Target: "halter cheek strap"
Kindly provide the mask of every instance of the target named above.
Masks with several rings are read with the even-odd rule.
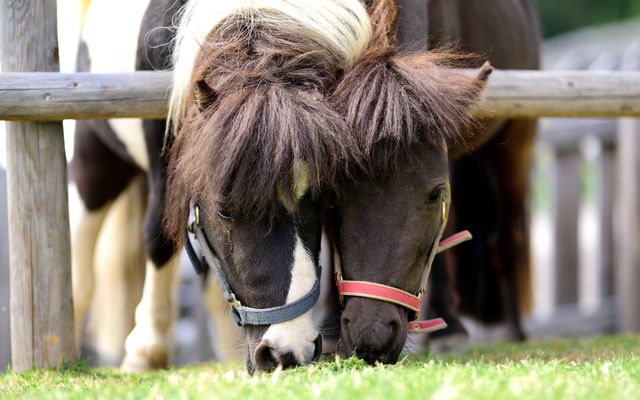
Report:
[[[439,242],[445,228],[447,216],[446,203],[442,202],[441,224],[434,240],[425,269],[422,275],[418,294],[416,295],[394,287],[378,283],[363,281],[344,280],[342,275],[341,262],[337,253],[334,261],[335,277],[340,297],[346,296],[370,298],[397,304],[414,312],[417,317],[419,313],[431,265],[436,255],[459,244],[472,239],[471,233],[465,230]],[[446,328],[447,324],[441,317],[424,321],[411,321],[408,325],[408,331],[416,333],[426,333]]]
[[[225,275],[220,267],[219,259],[209,241],[201,224],[199,207],[193,205],[185,245],[188,256],[197,274],[201,274],[204,270],[203,263],[196,253],[191,241],[190,234],[194,236],[198,244],[205,262],[216,277],[223,291],[224,297],[231,307],[231,314],[238,326],[255,325],[270,325],[285,322],[297,318],[311,309],[317,301],[320,293],[319,272],[318,267],[316,280],[311,290],[301,298],[291,303],[275,307],[258,309],[242,305],[231,289]]]
[[[393,303],[406,308],[418,314],[422,303],[423,285],[418,295],[415,295],[400,289],[378,283],[362,281],[343,280],[341,271],[340,263],[337,259],[335,263],[336,275],[336,282],[340,296],[362,297],[375,299]],[[424,321],[410,321],[408,327],[408,331],[416,333],[427,333],[446,328],[447,324],[441,317]],[[437,247],[436,255],[459,244],[472,239],[470,232],[465,230],[454,235],[440,242]]]

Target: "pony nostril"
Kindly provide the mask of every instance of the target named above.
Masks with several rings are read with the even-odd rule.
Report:
[[[285,369],[291,367],[299,365],[299,363],[293,352],[290,352],[290,351],[280,355],[277,357],[277,361],[278,365]]]
[[[373,365],[374,364],[379,360],[381,353],[377,351],[374,351],[370,349],[360,349],[356,348],[355,352],[355,356],[363,360],[369,364]]]
[[[394,337],[399,330],[400,327],[399,322],[399,321],[395,319],[392,319],[388,324]]]
[[[273,350],[267,343],[263,341],[257,347],[254,352],[255,366],[255,370],[265,370],[269,371],[275,369],[279,361],[275,359]]]

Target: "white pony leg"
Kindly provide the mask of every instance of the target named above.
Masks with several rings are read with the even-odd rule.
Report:
[[[213,323],[215,331],[215,337],[213,345],[218,361],[243,360],[245,356],[242,336],[241,331],[232,318],[229,312],[229,307],[224,298],[222,291],[218,282],[210,273],[203,294],[204,304]]]
[[[145,280],[142,298],[135,311],[135,327],[126,340],[125,345],[126,354],[121,367],[124,371],[142,371],[167,367],[170,338],[170,330],[175,313],[174,306],[175,289],[174,284],[179,256],[175,255],[163,266],[158,268],[151,261],[147,260]]]
[[[97,239],[106,216],[112,203],[109,203],[98,210],[88,211],[82,205],[78,221],[73,233],[72,252],[72,285],[74,310],[76,343],[79,349],[82,342],[82,333],[86,316],[92,301],[94,284],[94,258]]]
[[[93,339],[93,347],[98,356],[98,365],[118,365],[124,356],[124,346],[126,338],[133,328],[135,308],[141,298],[144,281],[144,271],[145,255],[142,229],[146,203],[146,194],[145,177],[141,175],[132,181],[114,203],[110,210],[101,230],[97,246],[94,264],[95,266],[96,284],[92,306],[89,328]]]

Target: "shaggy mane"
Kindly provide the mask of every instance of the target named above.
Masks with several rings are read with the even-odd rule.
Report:
[[[396,7],[394,0],[369,0],[368,5],[374,27],[369,48],[352,70],[344,75],[332,96],[332,101],[345,119],[356,140],[368,167],[374,170],[383,170],[394,167],[399,160],[420,156],[414,152],[421,147],[417,145],[428,140],[435,145],[463,145],[466,133],[471,132],[474,122],[469,108],[479,100],[487,79],[493,69],[488,63],[484,64],[475,76],[455,69],[467,66],[475,57],[460,54],[450,50],[428,51],[403,55],[398,53],[395,31]]]
[[[198,95],[188,96],[186,113],[170,151],[165,227],[169,234],[180,243],[183,237],[190,202],[214,201],[238,218],[245,216],[271,216],[282,203],[297,204],[294,177],[305,174],[308,179],[308,190],[315,195],[322,189],[334,187],[337,173],[347,169],[350,161],[359,159],[359,149],[344,120],[324,97],[336,86],[336,65],[340,64],[340,57],[324,44],[310,40],[304,26],[294,25],[288,28],[257,23],[241,14],[226,19],[208,38],[200,53],[190,86],[190,92],[199,91]],[[203,86],[209,92],[202,94]]]

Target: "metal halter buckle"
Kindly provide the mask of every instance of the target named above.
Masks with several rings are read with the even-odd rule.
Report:
[[[341,272],[341,265],[338,258],[334,264],[336,269],[335,277],[340,302],[344,307],[344,296],[350,296],[370,298],[400,305],[414,312],[417,318],[420,306],[425,295],[426,278],[435,255],[458,244],[471,239],[471,234],[467,231],[460,232],[444,240],[440,239],[445,228],[447,219],[447,203],[443,200],[441,204],[441,225],[437,233],[421,282],[419,292],[415,295],[391,286],[365,281],[344,281]],[[429,332],[446,328],[446,322],[440,318],[423,321],[410,321],[407,328],[411,332]]]
[[[230,307],[237,308],[242,306],[242,305],[238,299],[236,298],[234,293],[231,293],[231,295],[228,301],[228,303],[232,306]]]
[[[200,215],[199,208],[198,206],[194,206],[194,220],[188,225],[187,229],[191,234],[195,233],[195,226],[199,226],[200,224]]]

